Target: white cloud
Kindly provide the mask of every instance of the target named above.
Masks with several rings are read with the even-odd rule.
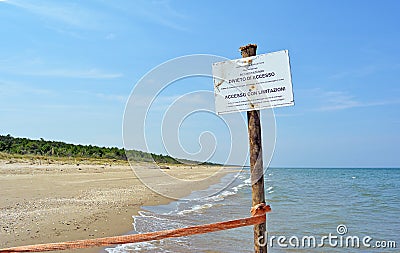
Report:
[[[383,106],[388,105],[399,104],[400,102],[400,101],[396,101],[394,100],[392,101],[381,101],[365,102],[353,101],[349,101],[346,103],[339,104],[333,105],[323,106],[317,109],[319,111],[331,111],[348,109],[360,107],[366,107]]]
[[[365,107],[382,106],[386,105],[399,104],[400,100],[387,100],[367,101],[363,101],[356,98],[355,96],[343,91],[325,91],[321,89],[314,89],[309,92],[314,94],[312,95],[319,99],[320,106],[318,104],[316,111],[332,111],[349,109],[354,108]]]
[[[97,93],[96,95],[98,98],[110,101],[115,101],[119,102],[124,103],[127,101],[128,97],[123,95],[109,94],[101,93]]]
[[[78,96],[91,97],[95,97],[98,99],[106,101],[114,101],[122,103],[126,103],[128,96],[126,95],[117,94],[101,92],[96,92],[85,90],[75,90],[72,92]]]
[[[67,25],[84,29],[97,29],[103,27],[105,23],[100,21],[104,20],[104,16],[92,10],[86,9],[81,5],[70,3],[61,3],[58,1],[36,1],[32,2],[28,1],[12,0],[8,0],[6,3],[20,8],[44,18],[59,22]]]
[[[377,72],[380,68],[378,66],[374,66],[370,65],[369,66],[359,67],[361,68],[356,68],[351,70],[339,72],[331,76],[331,78],[335,79],[339,79],[351,77],[365,77],[373,74]]]
[[[277,117],[281,118],[290,117],[299,117],[305,115],[302,113],[274,113],[274,116]]]
[[[100,79],[111,79],[118,78],[124,76],[120,73],[110,73],[102,71],[98,69],[93,68],[93,69],[82,70],[64,69],[49,69],[36,71],[26,72],[24,72],[20,73],[25,75],[40,76],[48,76],[57,77],[78,78]]]
[[[0,71],[18,75],[38,76],[49,77],[79,78],[90,79],[113,79],[118,78],[123,76],[123,73],[105,71],[95,67],[90,68],[86,67],[79,66],[79,67],[75,64],[73,68],[58,65],[57,67],[54,66],[49,62],[44,61],[41,57],[34,56],[29,58],[25,56],[17,56],[9,59],[0,60]]]
[[[28,85],[13,81],[4,80],[0,80],[0,97],[3,96],[7,97],[14,96],[19,96],[22,94],[46,95],[48,96],[53,95],[55,94],[52,90],[34,87],[33,85]]]
[[[112,40],[116,38],[116,35],[113,33],[109,33],[104,37],[108,40]]]
[[[127,8],[126,4],[120,5],[114,1],[110,1],[106,3],[117,10],[135,17],[139,18],[139,21],[145,21],[176,30],[181,31],[186,31],[188,30],[185,24],[187,23],[188,17],[180,12],[175,8],[171,5],[170,1],[150,1],[147,0],[143,1],[132,1],[131,8]]]

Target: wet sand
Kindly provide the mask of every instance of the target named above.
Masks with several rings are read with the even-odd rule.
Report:
[[[164,197],[152,191],[142,184],[128,164],[94,164],[82,162],[79,164],[56,161],[48,162],[16,161],[0,160],[0,248],[33,244],[65,241],[121,235],[133,230],[132,221],[132,215],[136,215],[142,205],[157,205],[169,203],[172,199]],[[182,197],[189,195],[192,190],[206,189],[209,185],[217,183],[229,170],[214,166],[171,166],[167,173],[180,179],[193,180],[207,179],[208,180],[197,181],[188,188],[186,183],[179,186],[178,194]],[[149,168],[149,176],[153,176],[155,165],[147,163],[136,163],[137,168]],[[101,248],[75,250],[72,252],[99,252]],[[176,191],[176,185],[167,185],[171,191]],[[155,182],[165,185],[160,179],[154,178]],[[215,176],[208,177],[219,171]]]

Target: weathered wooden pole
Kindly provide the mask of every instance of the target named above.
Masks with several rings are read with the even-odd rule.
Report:
[[[253,207],[261,203],[265,203],[264,182],[263,169],[262,146],[261,134],[260,111],[258,110],[253,110],[251,111],[247,111],[248,126],[248,130],[250,149],[250,166],[252,186],[252,205]],[[260,253],[267,252],[267,246],[265,240],[266,223],[262,223],[254,226],[254,248],[255,252]],[[257,55],[256,54],[257,45],[253,44],[248,44],[248,45],[240,47],[241,54],[243,58],[253,56]]]

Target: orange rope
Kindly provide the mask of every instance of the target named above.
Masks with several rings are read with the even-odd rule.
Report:
[[[260,224],[266,222],[266,217],[265,213],[270,210],[266,210],[262,214],[252,217],[228,221],[210,224],[201,225],[183,228],[138,234],[130,235],[109,237],[93,239],[72,241],[57,243],[40,244],[34,245],[15,247],[0,249],[0,253],[23,252],[38,252],[58,250],[76,249],[103,246],[107,246],[119,244],[133,243],[144,242],[154,240],[159,240],[167,238],[180,237],[219,231],[245,226]]]

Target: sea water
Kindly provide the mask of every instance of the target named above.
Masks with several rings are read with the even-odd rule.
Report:
[[[269,168],[265,174],[266,202],[272,207],[272,212],[267,215],[267,239],[269,252],[400,252],[400,169],[341,169],[317,168],[309,169]],[[192,193],[188,200],[175,201],[168,205],[144,207],[138,216],[134,216],[133,233],[143,233],[168,229],[172,229],[249,217],[251,204],[251,188],[249,170],[245,168],[237,177],[235,181],[231,182],[232,175],[225,176],[218,185],[213,185],[207,191],[211,193],[225,185],[229,186],[217,194],[203,199],[196,199],[196,194],[204,195],[204,191]],[[253,252],[253,228],[250,226],[206,234],[141,243],[121,245],[106,251],[115,253],[126,252]]]

